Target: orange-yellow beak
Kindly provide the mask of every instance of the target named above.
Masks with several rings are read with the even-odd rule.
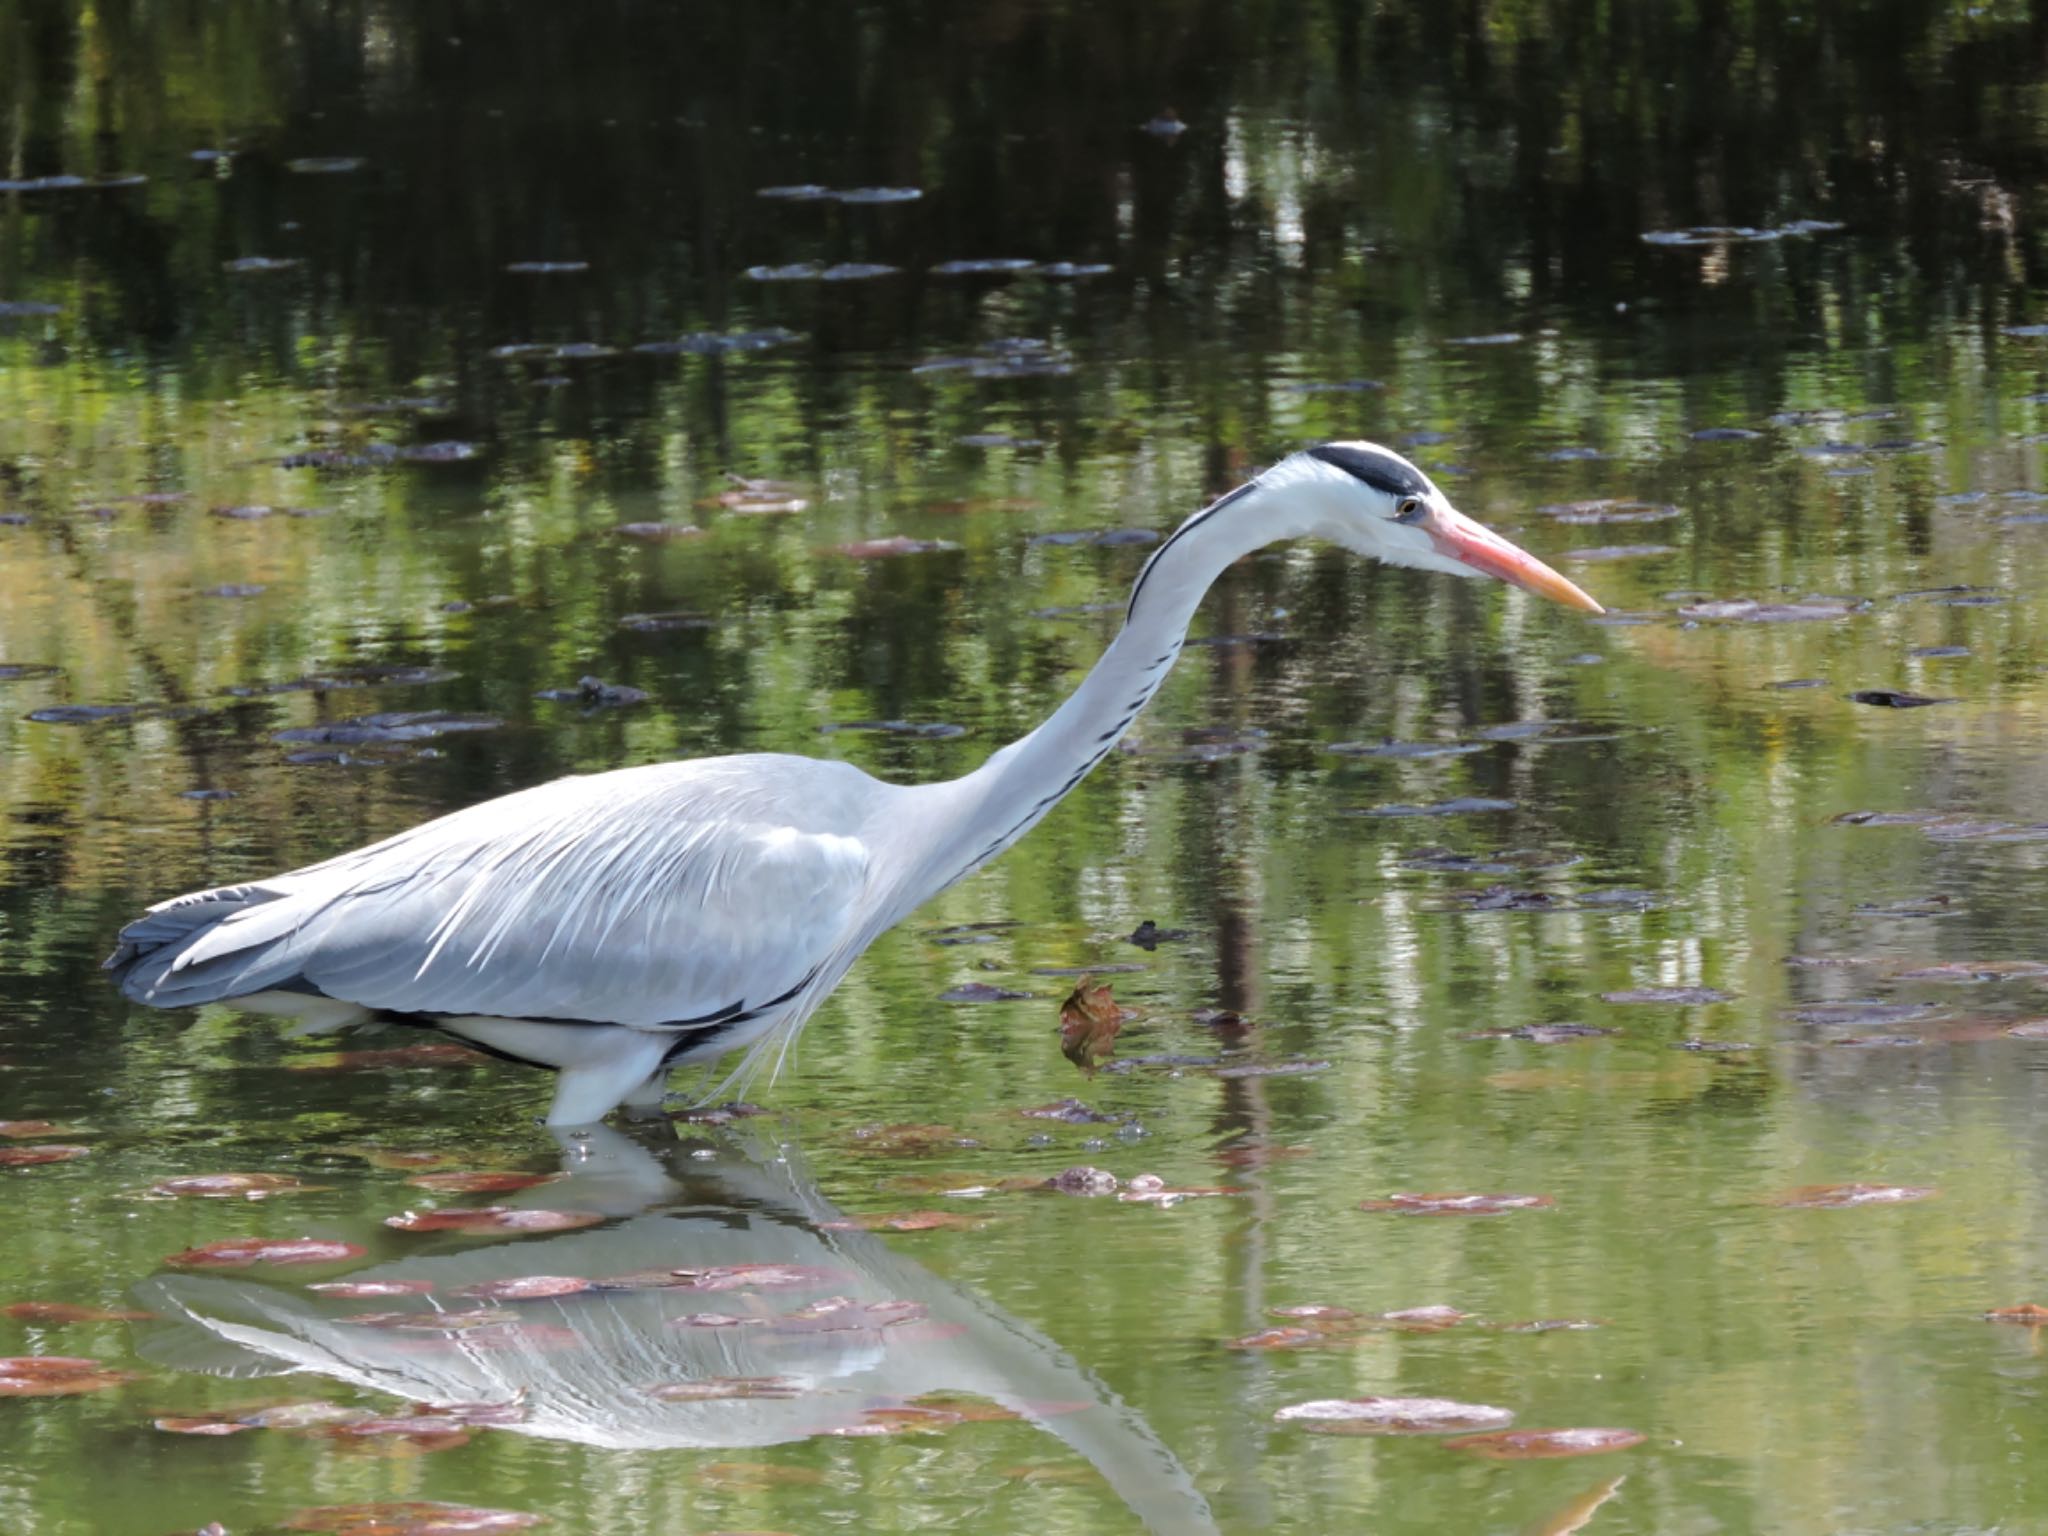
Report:
[[[1455,510],[1440,507],[1419,520],[1439,553],[1484,574],[1580,610],[1596,614],[1605,612],[1601,604],[1564,576],[1504,538]]]

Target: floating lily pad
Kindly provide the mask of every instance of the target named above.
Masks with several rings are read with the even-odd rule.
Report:
[[[39,723],[70,724],[89,724],[129,719],[152,711],[153,706],[132,704],[78,704],[53,706],[29,712],[24,718]]]
[[[1545,1208],[1555,1205],[1554,1197],[1540,1194],[1434,1193],[1398,1193],[1382,1199],[1361,1202],[1359,1210],[1424,1215],[1491,1215],[1517,1210]]]
[[[217,1174],[174,1176],[159,1180],[150,1187],[150,1194],[164,1197],[235,1198],[258,1200],[279,1194],[307,1192],[313,1188],[294,1176],[274,1173],[221,1173]]]
[[[468,1233],[536,1233],[574,1230],[599,1224],[605,1217],[595,1212],[490,1206],[469,1208],[447,1207],[423,1211],[409,1211],[384,1219],[384,1225],[405,1232],[458,1231]]]
[[[0,1168],[38,1166],[70,1161],[87,1156],[90,1149],[77,1145],[44,1144],[38,1145],[0,1147]]]
[[[112,1369],[93,1359],[55,1356],[0,1357],[0,1397],[20,1397],[76,1395],[116,1387],[138,1379],[136,1373]]]
[[[1644,1004],[1701,1005],[1732,1001],[1733,995],[1714,988],[1701,986],[1649,986],[1600,994],[1603,1001],[1615,1004]]]
[[[348,1241],[308,1238],[290,1239],[250,1238],[221,1240],[168,1256],[163,1262],[175,1268],[214,1269],[239,1269],[261,1264],[282,1265],[329,1264],[363,1257],[366,1251],[362,1246]]]
[[[1506,1430],[1464,1436],[1445,1442],[1447,1448],[1465,1451],[1492,1460],[1523,1460],[1564,1458],[1619,1451],[1643,1444],[1647,1437],[1639,1432],[1625,1428],[1591,1427],[1583,1428]]]
[[[1365,1435],[1443,1434],[1505,1426],[1515,1415],[1507,1409],[1440,1398],[1375,1396],[1349,1399],[1321,1399],[1285,1406],[1274,1414],[1276,1422],[1301,1424],[1322,1433]]]
[[[1919,1201],[1935,1197],[1940,1192],[1932,1187],[1851,1183],[1847,1184],[1798,1186],[1767,1197],[1763,1203],[1787,1209],[1840,1209],[1877,1205],[1892,1205]]]

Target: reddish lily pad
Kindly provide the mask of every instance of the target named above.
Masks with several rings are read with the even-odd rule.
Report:
[[[1383,1199],[1361,1202],[1359,1209],[1422,1215],[1491,1215],[1513,1210],[1551,1207],[1555,1204],[1554,1197],[1540,1194],[1430,1193],[1397,1193]]]
[[[222,1240],[168,1256],[163,1262],[177,1268],[220,1269],[246,1268],[258,1264],[292,1265],[334,1263],[364,1257],[365,1247],[346,1241],[305,1237],[296,1239],[274,1239],[252,1238]]]
[[[54,1356],[0,1357],[0,1397],[76,1395],[115,1387],[136,1379],[136,1373],[112,1369],[91,1358]]]
[[[480,1207],[448,1207],[424,1211],[409,1211],[385,1219],[384,1225],[406,1232],[458,1231],[472,1233],[534,1233],[567,1231],[597,1225],[606,1218],[594,1212],[484,1206]]]
[[[460,1288],[454,1294],[470,1298],[493,1300],[526,1300],[549,1299],[581,1293],[593,1289],[593,1282],[581,1277],[533,1275],[483,1282]]]
[[[25,1146],[0,1147],[0,1167],[14,1167],[37,1166],[74,1160],[88,1155],[89,1148],[77,1145],[42,1144]]]
[[[292,1514],[281,1525],[288,1531],[328,1533],[332,1536],[470,1536],[530,1529],[545,1523],[545,1517],[535,1514],[427,1501],[389,1501],[308,1508]]]
[[[231,1419],[204,1417],[159,1417],[152,1422],[157,1430],[168,1433],[201,1436],[226,1436],[253,1430],[256,1426]]]
[[[108,1308],[65,1302],[25,1301],[0,1306],[0,1316],[45,1327],[89,1322],[138,1321],[151,1319],[155,1314],[143,1310]]]
[[[1314,1400],[1281,1408],[1274,1416],[1277,1422],[1300,1423],[1316,1432],[1366,1435],[1436,1434],[1504,1427],[1512,1421],[1513,1413],[1507,1409],[1440,1398],[1371,1396],[1359,1398]]]
[[[230,1198],[263,1199],[275,1194],[305,1192],[315,1188],[290,1175],[269,1173],[222,1173],[218,1174],[178,1176],[158,1180],[150,1189],[149,1194],[165,1197]]]
[[[1714,988],[1701,986],[1651,986],[1601,994],[1603,1001],[1613,1004],[1648,1004],[1701,1005],[1731,1001],[1733,995]]]
[[[1636,1430],[1607,1427],[1580,1427],[1576,1428],[1505,1430],[1464,1436],[1444,1442],[1448,1448],[1466,1451],[1493,1460],[1556,1459],[1625,1450],[1644,1443],[1647,1437]]]
[[[477,1194],[493,1194],[514,1192],[556,1181],[563,1176],[558,1173],[531,1173],[484,1171],[456,1171],[419,1174],[408,1178],[405,1183],[442,1193]]]
[[[1939,1193],[1934,1187],[1850,1183],[1846,1184],[1798,1186],[1767,1197],[1764,1203],[1788,1209],[1833,1209],[1906,1203],[1932,1198]]]
[[[21,1140],[63,1133],[55,1122],[39,1120],[0,1120],[0,1139]]]
[[[397,1296],[429,1293],[434,1289],[433,1282],[427,1280],[407,1279],[371,1279],[367,1280],[340,1281],[311,1284],[306,1287],[309,1291],[339,1299],[379,1299]]]
[[[2034,1327],[2048,1326],[2048,1307],[2030,1303],[2016,1306],[1990,1310],[1983,1314],[1985,1320],[1994,1322]]]

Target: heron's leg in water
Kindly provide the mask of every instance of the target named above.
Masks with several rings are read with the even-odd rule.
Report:
[[[629,1118],[653,1118],[659,1116],[667,1093],[667,1082],[670,1069],[665,1065],[625,1095],[622,1106]]]

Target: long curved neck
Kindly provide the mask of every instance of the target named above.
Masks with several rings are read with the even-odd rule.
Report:
[[[1182,649],[1194,611],[1219,574],[1236,560],[1269,543],[1318,533],[1326,521],[1315,495],[1286,492],[1285,477],[1270,474],[1237,489],[1191,516],[1151,557],[1134,586],[1124,626],[1075,692],[1038,729],[994,753],[977,771],[943,786],[952,810],[952,834],[939,839],[926,872],[943,886],[980,867],[1019,839],[1108,755],[1166,678]]]

